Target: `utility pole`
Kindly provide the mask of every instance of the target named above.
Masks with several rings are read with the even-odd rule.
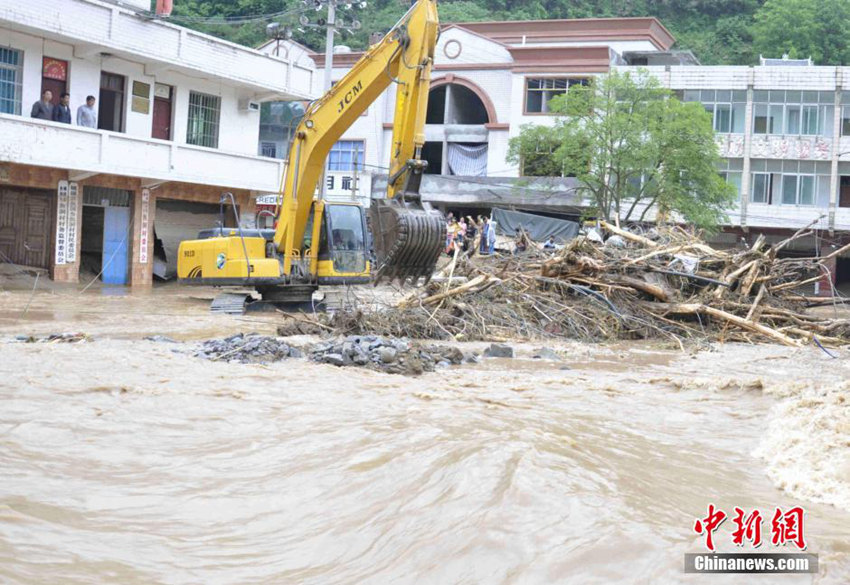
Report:
[[[328,14],[327,18],[326,35],[325,73],[324,82],[324,91],[326,92],[330,90],[332,86],[331,74],[332,76],[334,41],[335,29],[336,11],[335,0],[327,0],[327,6]]]
[[[324,92],[327,93],[331,88],[333,84],[331,79],[333,66],[334,43],[336,12],[335,0],[327,0],[327,10],[326,43],[324,75]],[[327,198],[327,178],[328,166],[326,160],[323,168],[319,198],[323,200]]]
[[[318,19],[316,23],[311,23],[309,17],[302,15],[299,20],[300,24],[304,27],[326,27],[324,78],[323,90],[326,94],[333,86],[332,76],[334,49],[334,37],[337,29],[350,33],[360,29],[362,25],[358,20],[354,19],[348,22],[340,21],[338,27],[336,11],[338,2],[346,11],[354,6],[364,9],[367,5],[365,0],[358,2],[350,0],[303,0],[304,8],[313,8],[318,11],[325,5],[327,9],[327,19]],[[320,199],[325,199],[327,194],[327,162],[325,162],[321,178]]]

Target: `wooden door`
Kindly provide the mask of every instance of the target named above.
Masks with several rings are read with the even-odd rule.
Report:
[[[0,250],[7,261],[26,266],[48,268],[50,263],[53,222],[53,194],[48,192],[34,191],[0,190]]]
[[[168,140],[172,140],[172,87],[160,84],[156,84],[153,111],[153,120],[152,137],[157,139]]]
[[[52,91],[52,102],[54,106],[59,103],[61,94],[65,92],[67,88],[68,62],[63,60],[56,59],[49,57],[43,57],[42,72],[42,93],[47,90]]]

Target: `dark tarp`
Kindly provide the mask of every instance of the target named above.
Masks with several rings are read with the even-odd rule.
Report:
[[[537,242],[545,242],[550,236],[554,235],[557,242],[561,243],[575,238],[579,230],[579,224],[572,221],[559,219],[528,213],[513,211],[497,208],[493,208],[491,217],[497,224],[496,229],[499,234],[509,236],[515,235],[517,228],[522,228],[529,236],[533,240]]]

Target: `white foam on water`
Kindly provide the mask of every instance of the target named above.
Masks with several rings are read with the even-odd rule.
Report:
[[[850,383],[844,383],[830,387],[816,383],[804,384],[768,386],[765,392],[785,397],[772,410],[765,434],[754,454],[766,463],[768,476],[777,486],[798,498],[814,502],[831,504],[850,511]]]

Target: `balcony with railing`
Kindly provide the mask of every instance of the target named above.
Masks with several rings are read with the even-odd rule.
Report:
[[[156,70],[171,69],[206,78],[213,78],[254,89],[258,95],[288,99],[308,99],[314,70],[279,57],[273,57],[249,48],[165,22],[142,13],[96,0],[27,0],[0,3],[0,27],[6,28],[72,44],[77,55],[109,54],[140,62]]]
[[[285,163],[280,160],[129,135],[4,114],[0,114],[0,161],[22,164],[67,169],[75,173],[101,173],[141,178],[156,182],[173,181],[268,192],[277,192]]]

